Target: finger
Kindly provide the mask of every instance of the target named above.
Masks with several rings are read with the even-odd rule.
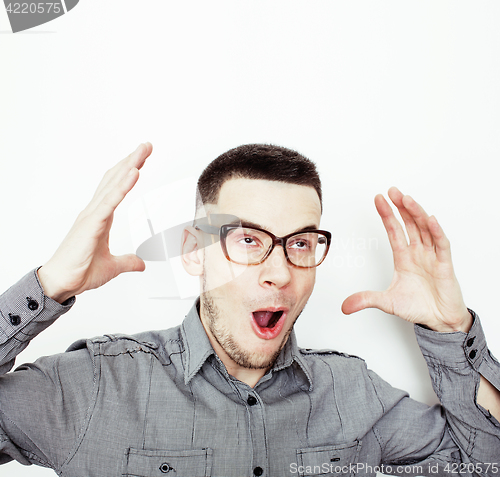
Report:
[[[392,250],[395,252],[401,251],[407,248],[407,241],[400,222],[395,217],[392,209],[383,196],[380,194],[375,197],[375,206],[381,218],[388,235],[389,240]]]
[[[106,172],[103,178],[98,186],[91,203],[95,206],[102,200],[103,196],[107,194],[109,190],[119,185],[126,177],[131,170],[134,169],[140,170],[143,166],[146,160],[152,152],[152,145],[149,143],[140,144],[136,150],[124,159],[119,162],[113,167]]]
[[[98,204],[89,204],[89,205],[84,212],[84,216],[93,216],[95,221],[99,223],[106,221],[111,217],[117,207],[122,201],[127,194],[137,182],[139,178],[139,171],[136,169],[131,169],[126,177],[121,182],[118,186],[108,191],[107,193]]]
[[[383,292],[369,291],[364,291],[362,292],[358,292],[345,299],[341,308],[343,313],[348,315],[367,308],[377,308],[388,313],[391,311],[387,311],[387,307],[384,301],[384,296]]]
[[[437,261],[451,263],[451,250],[450,243],[443,230],[439,224],[434,216],[431,216],[428,222],[429,226],[429,230],[432,236],[434,243],[436,253]]]
[[[411,214],[408,211],[405,206],[403,201],[404,195],[395,187],[391,187],[388,192],[388,194],[391,200],[397,208],[405,224],[409,239],[411,244],[415,244],[422,243],[422,239],[419,228]]]
[[[147,158],[151,155],[153,148],[152,144],[150,142],[146,142],[139,145],[135,152],[131,154],[132,160],[131,168],[136,168],[140,170],[144,164]]]
[[[126,157],[109,170],[111,178],[115,178],[121,175],[126,175],[129,170],[133,168],[140,170],[144,164],[146,160],[152,152],[152,144],[148,142],[139,145],[134,152],[133,152]]]
[[[429,248],[434,246],[432,235],[429,229],[429,217],[423,208],[410,196],[406,194],[402,200],[405,207],[408,212],[412,217],[414,221],[419,229],[420,236],[423,244]]]
[[[145,262],[134,254],[125,254],[127,255],[118,256],[114,257],[116,265],[117,276],[122,273],[137,271],[144,271],[146,267]]]
[[[98,189],[105,189],[114,186],[124,179],[131,169],[136,169],[140,170],[143,166],[146,160],[152,152],[152,145],[149,143],[140,144],[134,152],[118,163],[106,173]]]

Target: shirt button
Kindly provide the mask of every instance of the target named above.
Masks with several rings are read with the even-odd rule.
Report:
[[[477,353],[476,354],[476,350],[472,350],[469,354],[470,359],[474,359]]]
[[[168,463],[162,463],[159,469],[162,473],[169,473],[170,471],[174,471],[175,473],[175,469]]]
[[[10,321],[13,326],[17,326],[21,323],[21,319],[19,315],[10,314],[9,312],[9,315]]]
[[[256,466],[253,471],[254,475],[258,477],[263,475],[263,470],[260,466]]]
[[[473,337],[468,339],[466,345],[468,346],[466,347],[471,347],[473,344],[475,340],[475,337]]]
[[[254,396],[250,395],[247,400],[248,405],[252,406],[256,404],[257,403],[257,399]],[[260,473],[259,475],[261,475]]]
[[[29,297],[27,297],[28,305],[27,305],[30,310],[34,311],[39,307],[38,302]]]

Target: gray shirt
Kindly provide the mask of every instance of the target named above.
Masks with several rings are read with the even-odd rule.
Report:
[[[274,365],[253,388],[230,376],[210,345],[194,305],[180,326],[164,331],[146,332],[135,336],[109,335],[75,343],[66,353],[44,358],[8,373],[14,358],[27,344],[29,340],[71,307],[74,299],[63,306],[44,296],[34,270],[0,297],[0,364],[4,373],[0,378],[0,463],[15,459],[53,468],[62,477],[145,477],[169,475],[174,477],[305,476],[375,476],[377,469],[387,474],[437,476],[500,475],[500,423],[474,401],[481,374],[500,389],[500,365],[489,353],[477,315],[469,333],[437,333],[416,325],[417,338],[429,368],[435,390],[443,406],[428,407],[409,398],[405,392],[393,388],[367,368],[363,359],[330,350],[299,349],[293,332]]]

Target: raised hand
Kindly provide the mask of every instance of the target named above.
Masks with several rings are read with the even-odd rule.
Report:
[[[459,285],[454,273],[451,257],[450,244],[441,227],[434,216],[429,217],[422,207],[409,196],[405,196],[395,186],[388,191],[390,198],[399,211],[404,222],[409,239],[408,243],[401,224],[395,217],[391,207],[381,194],[375,197],[375,205],[386,229],[394,257],[394,276],[389,288],[384,292],[367,291],[355,293],[347,298],[342,305],[342,311],[347,315],[366,308],[377,308],[387,313],[396,315],[410,322],[422,324],[436,331],[446,332],[457,331],[468,331],[472,323],[472,318],[464,303]]]
[[[37,271],[39,278],[46,295],[61,303],[71,297],[87,290],[99,287],[124,272],[133,271],[142,271],[146,268],[144,262],[134,254],[113,257],[109,249],[109,234],[115,209],[133,187],[139,178],[139,171],[152,151],[152,144],[146,143],[140,145],[134,152],[107,171],[88,206],[80,213],[71,229],[51,259]]]

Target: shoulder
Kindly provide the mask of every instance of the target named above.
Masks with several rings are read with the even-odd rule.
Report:
[[[132,335],[116,333],[99,336],[89,339],[81,339],[72,344],[67,350],[69,353],[80,350],[87,349],[93,356],[116,356],[124,354],[130,355],[135,354],[163,354],[163,352],[171,350],[183,350],[183,345],[179,326],[165,330],[147,331]]]
[[[393,407],[404,398],[409,396],[406,392],[392,387],[377,374],[367,367],[366,362],[360,357],[329,349],[299,349],[300,358],[310,371],[314,386],[324,390],[334,388],[339,400],[347,406],[353,402],[359,402],[370,403],[373,412],[380,417],[385,412]]]
[[[335,350],[329,349],[318,349],[302,348],[298,348],[300,355],[306,358],[325,360],[334,362],[337,361],[341,362],[344,361],[349,361],[361,363],[365,364],[365,361],[360,357]]]
[[[345,378],[350,380],[357,379],[368,379],[368,370],[365,362],[362,358],[335,350],[331,349],[320,349],[298,348],[298,357],[310,370],[313,376],[329,374],[340,380]]]

